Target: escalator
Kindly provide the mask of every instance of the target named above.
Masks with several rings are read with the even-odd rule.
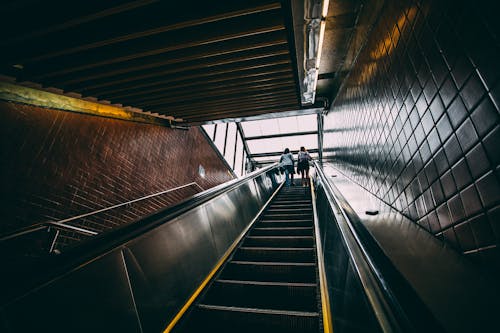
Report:
[[[311,192],[309,187],[292,186],[288,188],[283,186],[246,235],[210,285],[203,293],[177,326],[173,332],[198,332],[202,330],[221,332],[318,332],[322,331],[321,307]]]
[[[41,257],[35,261],[11,260],[5,263],[0,292],[0,332],[40,332],[172,332],[183,333],[204,331],[229,332],[331,332],[333,326],[336,333],[363,332],[431,332],[429,320],[420,320],[420,326],[408,321],[404,310],[393,296],[383,275],[369,258],[367,248],[363,247],[321,169],[316,165],[314,187],[284,187],[275,164],[246,176],[200,193],[172,207],[168,207],[114,231],[94,237],[74,248],[60,254]],[[417,309],[418,319],[422,318],[422,311],[411,303],[409,307],[404,308]],[[400,291],[402,284],[396,281]]]

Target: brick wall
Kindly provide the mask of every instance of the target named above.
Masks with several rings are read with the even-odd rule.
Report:
[[[226,166],[209,144],[197,126],[185,131],[155,126],[4,102],[0,102],[1,164],[1,205],[0,234],[39,222],[63,219],[128,201],[195,181],[206,190],[233,178]],[[73,223],[94,230],[106,230],[177,202],[200,191],[196,186],[190,187],[112,212]],[[201,163],[207,173],[204,179],[198,175],[198,168]],[[67,242],[75,235],[66,234]]]
[[[331,149],[328,158],[338,162],[343,170],[358,183],[432,233],[486,268],[500,273],[500,61],[499,21],[495,16],[495,10],[487,2],[455,1],[430,1],[392,0],[386,2],[382,14],[325,123],[325,147]]]

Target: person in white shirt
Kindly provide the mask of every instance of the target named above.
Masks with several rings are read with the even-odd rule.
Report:
[[[302,186],[308,186],[309,182],[309,161],[313,159],[311,157],[303,145],[301,148],[300,146],[300,150],[298,153],[298,161],[297,172],[301,174],[302,184]]]
[[[285,184],[288,188],[290,185],[294,186],[294,162],[293,156],[290,152],[289,148],[286,148],[280,158],[280,166],[284,169],[285,173],[286,181],[285,179]],[[291,182],[290,180],[291,177]]]

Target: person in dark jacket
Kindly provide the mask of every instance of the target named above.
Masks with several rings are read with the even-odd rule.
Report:
[[[308,186],[309,182],[309,161],[313,159],[311,157],[303,145],[301,148],[300,146],[300,150],[298,153],[298,161],[297,172],[302,175],[301,176],[302,182],[302,186]]]

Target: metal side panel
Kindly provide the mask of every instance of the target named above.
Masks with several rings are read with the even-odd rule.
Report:
[[[28,294],[4,310],[5,320],[8,332],[141,332],[139,323],[121,251],[117,250],[86,265],[84,269],[78,269]]]
[[[209,220],[203,206],[178,218],[159,228],[148,233],[139,239],[128,244],[125,257],[140,317],[146,332],[159,332],[165,324],[164,318],[172,316],[193,290],[198,286],[217,258]]]
[[[333,329],[336,332],[354,331],[359,332],[381,332],[362,287],[354,265],[342,240],[341,232],[335,222],[335,215],[332,211],[325,194],[324,189],[321,183],[317,183],[316,194],[316,200],[318,215],[318,222],[320,231],[320,235],[323,251],[323,255],[331,309]]]
[[[347,208],[352,219],[359,221],[360,230],[366,230],[366,234],[375,241],[386,261],[381,267],[387,271],[391,268],[397,271],[414,292],[413,296],[421,301],[444,330],[451,332],[469,332],[478,330],[478,322],[487,331],[487,327],[494,327],[493,331],[498,331],[498,311],[500,307],[500,291],[498,287],[498,280],[487,272],[481,270],[472,262],[434,236],[426,230],[380,200],[352,181],[331,165],[326,165],[325,172],[333,176],[329,180],[342,195],[343,205]],[[422,320],[424,314],[414,311],[408,311],[415,321]],[[377,212],[374,216],[368,212]],[[400,286],[397,291],[402,292]]]
[[[209,201],[129,243],[124,252],[139,315],[145,332],[160,332],[175,315],[210,272],[241,232],[247,227],[277,186],[273,173],[268,173],[243,184],[232,190]]]
[[[169,323],[200,286],[239,236],[243,232],[278,186],[274,168],[269,168],[233,186],[229,183],[227,190],[214,193],[212,197],[169,220],[161,221],[162,217],[151,216],[153,224],[158,218],[161,223],[140,233],[92,259],[86,261],[26,294],[7,303],[0,310],[0,327],[3,332],[29,332],[33,331],[52,332],[159,332]]]

